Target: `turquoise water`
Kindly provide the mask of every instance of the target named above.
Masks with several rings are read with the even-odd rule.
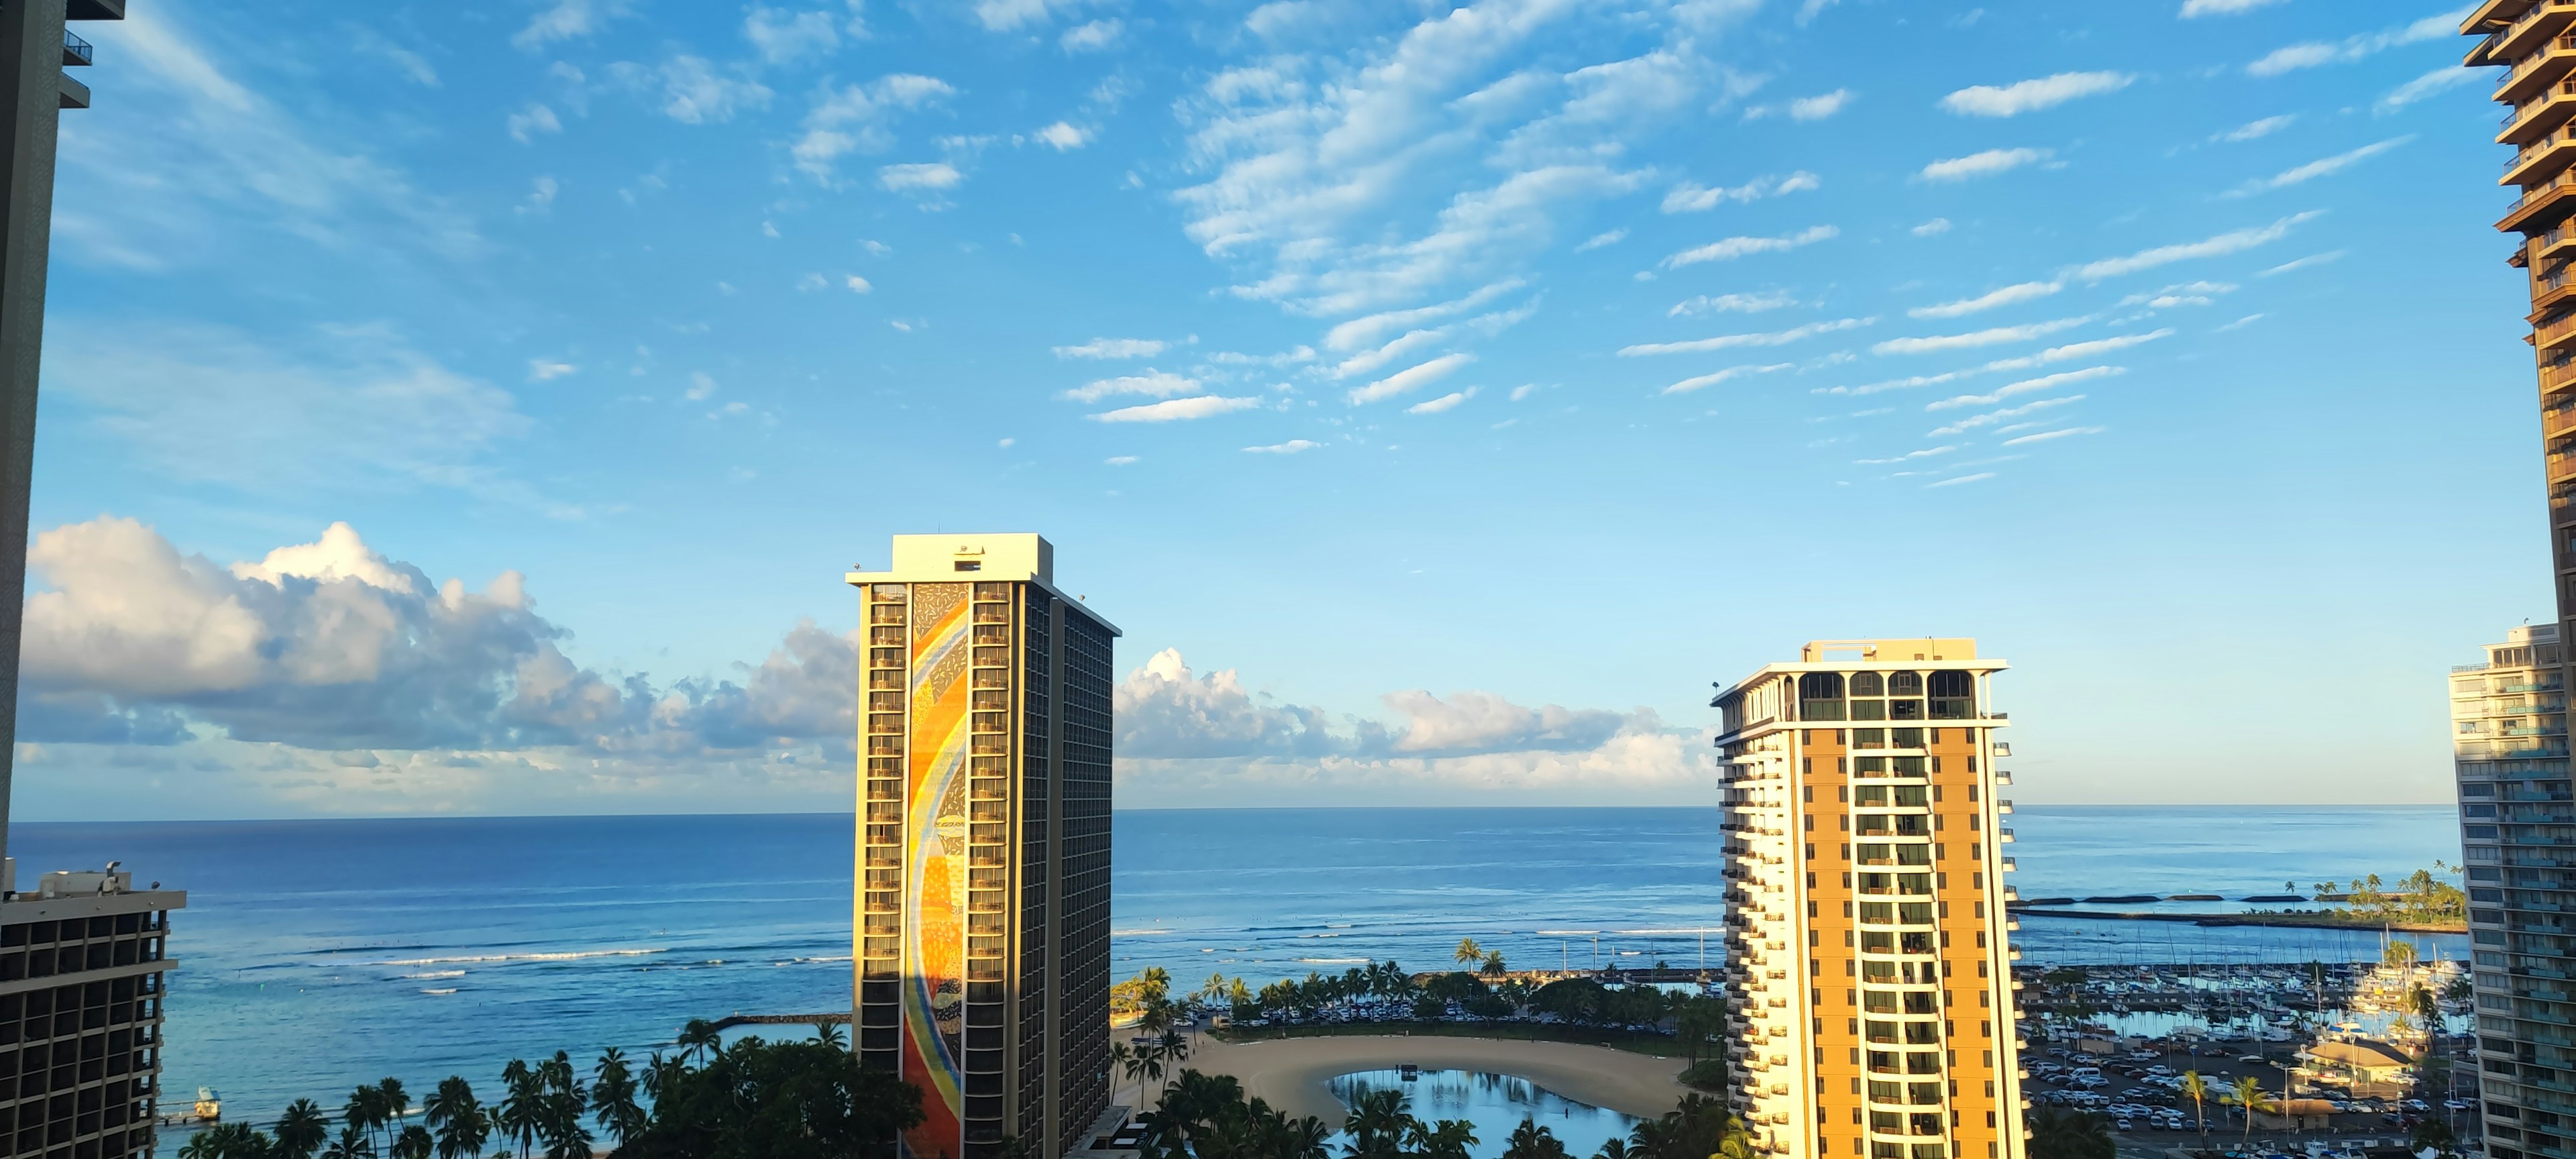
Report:
[[[1501,1155],[1513,1130],[1526,1118],[1549,1129],[1575,1159],[1593,1155],[1608,1138],[1625,1138],[1638,1120],[1622,1113],[1567,1099],[1522,1078],[1457,1070],[1425,1070],[1408,1082],[1395,1070],[1350,1073],[1328,1081],[1328,1086],[1347,1108],[1371,1090],[1396,1089],[1408,1095],[1408,1113],[1428,1123],[1449,1119],[1473,1122],[1477,1142],[1470,1152],[1479,1159]]]
[[[175,917],[165,1085],[177,1093],[215,1086],[233,1113],[264,1121],[295,1096],[323,1097],[390,1074],[418,1091],[453,1073],[491,1087],[506,1060],[620,1046],[637,1055],[669,1042],[687,1018],[847,1008],[851,819],[805,815],[14,825],[11,844],[27,875],[121,859],[139,876],[191,891],[191,906]],[[1162,964],[1186,990],[1217,972],[1258,984],[1392,957],[1418,970],[1442,965],[1461,936],[1504,951],[1513,964],[1700,962],[1700,934],[1721,919],[1714,809],[1395,809],[1123,812],[1115,817],[1113,969],[1121,976]],[[2457,852],[2449,809],[2124,810],[2026,808],[2014,817],[2024,894],[2254,890],[2375,872],[2392,877]],[[2206,961],[2377,957],[2377,936],[2032,918],[2019,936],[2029,961]]]

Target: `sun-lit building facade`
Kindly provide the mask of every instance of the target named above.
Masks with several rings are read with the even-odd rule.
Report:
[[[1791,1156],[1866,1156],[1870,1159],[2025,1159],[2010,918],[2006,909],[2010,804],[1994,794],[2010,778],[1994,765],[2009,749],[1993,735],[2008,719],[1990,708],[1989,683],[2004,663],[1977,659],[1972,639],[1924,639],[1809,642],[1798,662],[1771,664],[1718,692],[1726,868],[1730,1100],[1767,1153]]]
[[[863,1063],[895,1070],[923,1090],[926,1121],[904,1138],[904,1152],[919,1159],[990,1159],[1010,1140],[1047,1159],[1072,1151],[1108,1107],[1110,771],[1113,625],[1053,586],[1051,545],[1035,534],[896,536],[890,570],[848,574],[862,600],[853,1044]]]

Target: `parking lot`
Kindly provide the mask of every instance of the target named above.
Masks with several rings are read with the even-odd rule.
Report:
[[[2183,1072],[2197,1070],[2210,1091],[2201,1104],[2212,1150],[2238,1151],[2246,1139],[2244,1117],[2227,1100],[2238,1079],[2256,1077],[2270,1100],[2280,1100],[2293,1058],[2277,1047],[2257,1054],[2251,1042],[2188,1051],[2145,1048],[2109,1055],[2036,1045],[2024,1054],[2026,1094],[2034,1107],[2058,1107],[2102,1114],[2110,1120],[2123,1154],[2158,1154],[2172,1148],[2199,1148],[2202,1137],[2191,1100],[2180,1093]],[[2269,1130],[2258,1124],[2252,1135],[2253,1153],[2312,1150],[2315,1143],[2330,1151],[2403,1144],[2423,1116],[2444,1117],[2464,1139],[2477,1135],[2475,1105],[2464,1098],[2433,1104],[2389,1083],[2356,1094],[2340,1091],[2295,1094],[2293,1100],[2319,1099],[2332,1109],[2321,1129]]]

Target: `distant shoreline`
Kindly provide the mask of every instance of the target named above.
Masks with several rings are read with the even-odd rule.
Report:
[[[2417,923],[2372,921],[2329,913],[2240,913],[2115,911],[2024,908],[2010,911],[2017,917],[2055,917],[2088,920],[2180,922],[2206,927],[2260,927],[2361,930],[2383,930],[2406,933],[2466,934],[2466,923]]]

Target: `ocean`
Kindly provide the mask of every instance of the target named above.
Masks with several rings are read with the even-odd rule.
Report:
[[[490,1088],[507,1061],[567,1051],[584,1062],[611,1044],[639,1056],[668,1043],[688,1018],[847,1009],[852,845],[847,815],[148,823],[16,823],[10,838],[23,875],[121,860],[138,878],[190,891],[190,907],[174,916],[164,1089],[179,1103],[202,1085],[221,1092],[228,1118],[264,1122],[296,1096],[336,1105],[353,1086],[392,1075],[420,1093],[452,1073]],[[1502,951],[1514,966],[1698,964],[1721,915],[1715,809],[1380,809],[1129,811],[1115,816],[1113,967],[1119,976],[1162,965],[1185,991],[1218,974],[1254,985],[1391,958],[1417,970],[1441,967],[1462,936]],[[2023,895],[2278,891],[2284,883],[2401,875],[2458,856],[2455,815],[2447,807],[2251,809],[2027,807],[2013,817]],[[2377,957],[2379,934],[2027,918],[2018,939],[2028,962],[2291,961]],[[2426,955],[2463,956],[2461,938],[2426,938]]]

